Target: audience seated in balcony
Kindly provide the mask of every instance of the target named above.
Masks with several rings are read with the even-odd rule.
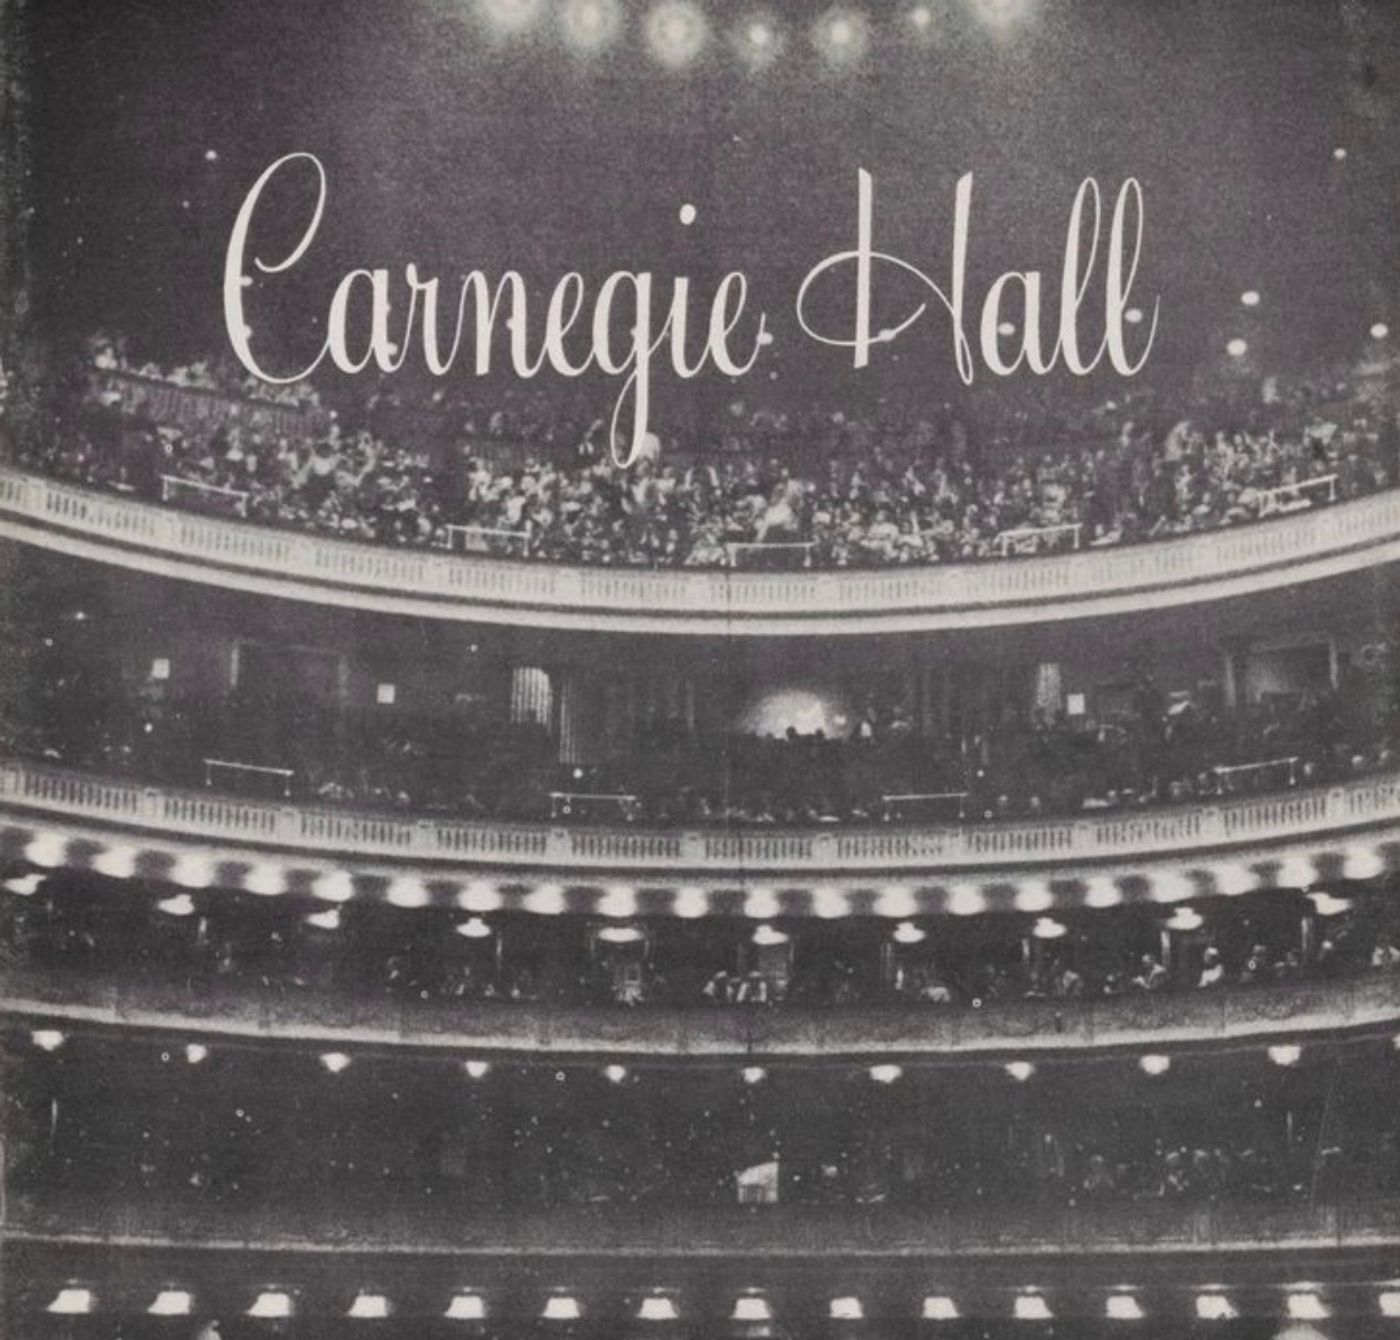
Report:
[[[252,520],[389,545],[454,547],[576,564],[849,568],[931,564],[1135,542],[1233,525],[1334,500],[1353,499],[1398,482],[1394,407],[1361,402],[1344,386],[1287,385],[1272,401],[1243,407],[1204,400],[1165,410],[1132,395],[1080,416],[1004,417],[983,442],[959,420],[880,422],[837,411],[799,415],[737,410],[702,442],[670,446],[620,472],[610,462],[599,419],[583,430],[538,414],[457,412],[446,440],[387,443],[374,433],[375,406],[338,418],[307,388],[274,388],[277,399],[317,409],[312,436],[276,435],[247,426],[239,401],[257,393],[235,378],[192,426],[139,418],[101,375],[130,367],[112,342],[101,341],[65,419],[23,443],[26,462],[62,478]],[[219,387],[221,378],[208,360],[164,374],[146,364],[133,369],[142,379],[177,387]],[[510,431],[525,434],[497,450]]]

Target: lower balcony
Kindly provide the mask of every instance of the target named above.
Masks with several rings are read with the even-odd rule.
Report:
[[[1093,1049],[1234,1043],[1400,1031],[1400,970],[1389,968],[1333,980],[1091,999],[997,1002],[976,1009],[913,1004],[818,1008],[791,1005],[632,1009],[537,1002],[396,1000],[339,992],[209,984],[192,993],[187,983],[160,985],[10,967],[0,970],[0,1013],[44,1026],[82,1030],[110,1026],[195,1039],[330,1044],[360,1050],[400,1048],[429,1052],[527,1056],[690,1058],[730,1064],[872,1057],[949,1060],[1083,1052]]]

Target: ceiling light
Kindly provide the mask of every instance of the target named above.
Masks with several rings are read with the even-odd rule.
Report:
[[[1267,1048],[1268,1057],[1273,1063],[1282,1067],[1291,1067],[1299,1061],[1302,1051],[1301,1046],[1294,1044],[1280,1044]]]
[[[1197,1295],[1195,1302],[1195,1311],[1198,1319],[1207,1321],[1224,1320],[1231,1320],[1238,1317],[1238,1311],[1229,1298],[1222,1293],[1216,1292],[1206,1292]]]
[[[157,910],[168,915],[176,917],[184,917],[194,914],[195,906],[192,897],[187,893],[181,893],[157,901],[155,905]]]
[[[771,1309],[766,1299],[756,1295],[746,1295],[737,1298],[732,1315],[733,1320],[743,1322],[766,1322],[772,1319]]]
[[[787,943],[790,939],[789,935],[768,923],[764,923],[755,929],[752,936],[753,943],[762,946],[775,946]]]
[[[413,909],[423,907],[430,902],[430,893],[422,880],[414,877],[401,876],[391,880],[386,895],[388,902],[397,907],[405,909]]]
[[[645,939],[644,932],[635,926],[611,926],[601,928],[597,933],[597,938],[601,941],[612,944],[623,944],[636,943]]]
[[[1067,932],[1067,928],[1063,923],[1048,917],[1039,917],[1035,923],[1032,931],[1033,937],[1044,940],[1050,940],[1063,937]]]
[[[319,1059],[323,1067],[331,1074],[338,1074],[345,1070],[351,1063],[351,1058],[344,1052],[333,1052],[322,1053]]]
[[[1053,1314],[1045,1298],[1037,1293],[1027,1293],[1016,1297],[1014,1304],[1014,1315],[1019,1320],[1052,1320]]]
[[[670,1321],[678,1319],[678,1312],[674,1303],[670,1298],[663,1296],[650,1296],[642,1300],[637,1315],[640,1320],[649,1321]]]
[[[926,939],[926,932],[911,922],[905,921],[897,926],[892,934],[892,938],[898,943],[908,945],[920,943]]]
[[[871,1067],[869,1071],[870,1078],[879,1084],[892,1084],[902,1077],[903,1072],[900,1066],[893,1064],[880,1064]]]
[[[1350,910],[1353,905],[1352,900],[1334,896],[1328,893],[1319,891],[1307,895],[1318,915],[1324,917],[1330,917],[1342,914]]]
[[[3,885],[7,890],[19,896],[26,897],[31,896],[36,893],[47,876],[37,873],[31,873],[4,880]]]
[[[189,1291],[178,1289],[166,1289],[161,1291],[147,1309],[148,1315],[159,1316],[189,1316],[192,1310],[193,1296]]]
[[[489,1062],[478,1059],[468,1059],[463,1064],[463,1068],[468,1077],[475,1080],[484,1078],[489,1073],[490,1067]]]
[[[831,1299],[829,1310],[830,1317],[834,1320],[850,1320],[857,1321],[863,1319],[863,1307],[859,1298],[854,1296],[845,1296]]]
[[[604,1068],[604,1075],[612,1084],[620,1084],[627,1078],[628,1074],[627,1068],[619,1064],[610,1064]]]
[[[246,1316],[262,1319],[282,1319],[290,1317],[293,1311],[291,1295],[281,1290],[268,1290],[260,1293],[247,1311]]]
[[[345,871],[330,871],[317,876],[312,887],[313,895],[324,901],[338,903],[348,901],[354,894],[352,877]]]
[[[209,1049],[205,1044],[193,1042],[186,1044],[184,1051],[185,1057],[188,1064],[195,1065],[199,1064],[206,1060],[209,1054]]]
[[[547,1320],[578,1320],[581,1315],[581,1309],[577,1299],[568,1295],[554,1295],[549,1298],[544,1309],[543,1316]]]
[[[338,906],[307,915],[304,920],[309,926],[328,931],[335,931],[341,927],[341,912]]]
[[[365,1292],[361,1292],[355,1298],[345,1316],[352,1319],[383,1319],[389,1315],[389,1303],[387,1297],[382,1294]]]
[[[1204,924],[1204,920],[1200,913],[1191,908],[1182,906],[1177,908],[1167,920],[1165,924],[1172,931],[1185,933],[1197,930]]]
[[[94,1294],[89,1288],[70,1286],[62,1288],[46,1308],[47,1313],[58,1315],[82,1315],[92,1313],[94,1306]]]
[[[1010,1077],[1019,1082],[1027,1082],[1033,1075],[1036,1069],[1032,1063],[1022,1060],[1007,1062],[1004,1068],[1006,1072]]]
[[[752,1085],[762,1082],[766,1077],[766,1070],[758,1066],[748,1066],[743,1069],[741,1073],[745,1083]]]
[[[482,939],[489,938],[493,933],[489,925],[482,917],[474,915],[456,925],[455,930],[457,934],[469,939]]]
[[[1111,1320],[1141,1320],[1145,1314],[1137,1298],[1128,1292],[1110,1295],[1106,1301],[1106,1317]]]
[[[954,1299],[947,1296],[928,1296],[923,1300],[922,1317],[926,1320],[956,1320],[959,1315]]]
[[[37,1029],[31,1032],[31,1040],[36,1047],[46,1052],[54,1052],[64,1044],[66,1037],[62,1031],[55,1029]]]
[[[1290,1319],[1305,1321],[1325,1320],[1329,1315],[1329,1310],[1317,1292],[1291,1292],[1287,1299],[1287,1313]]]
[[[484,1319],[486,1314],[484,1301],[480,1295],[468,1292],[460,1292],[453,1297],[444,1315],[446,1319],[472,1321]]]
[[[1383,1316],[1394,1318],[1400,1317],[1400,1291],[1387,1290],[1382,1292],[1378,1296],[1378,1307]]]
[[[1171,1067],[1171,1060],[1169,1056],[1161,1054],[1148,1054],[1141,1057],[1139,1061],[1140,1068],[1147,1074],[1151,1076],[1159,1076],[1165,1074]]]

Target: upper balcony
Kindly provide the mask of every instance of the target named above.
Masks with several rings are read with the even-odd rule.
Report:
[[[1400,490],[1233,528],[1143,544],[977,563],[829,571],[749,572],[730,569],[588,567],[378,546],[188,513],[0,467],[0,536],[77,557],[214,586],[338,607],[475,623],[616,632],[761,636],[895,633],[1011,626],[1165,609],[1312,582],[1392,562],[1400,555]]]

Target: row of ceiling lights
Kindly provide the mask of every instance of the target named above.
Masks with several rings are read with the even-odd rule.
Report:
[[[570,886],[551,880],[527,887],[516,880],[474,878],[453,892],[452,902],[466,913],[480,915],[501,911],[509,904],[536,915],[567,915],[570,887],[593,894],[599,886],[586,883]],[[919,883],[876,885],[854,882],[847,888],[829,884],[793,885],[790,890],[810,896],[815,917],[835,920],[853,915],[852,896],[874,896],[869,911],[878,917],[902,921],[920,914]],[[637,885],[615,882],[605,885],[589,910],[608,919],[625,920],[640,915],[643,891],[669,894],[669,916],[697,920],[713,913],[712,898],[736,891],[733,885]],[[186,851],[175,857],[160,878],[185,889],[202,890],[215,886],[223,860],[209,853]],[[242,889],[262,896],[286,895],[301,872],[269,862],[239,863],[247,867],[240,880]],[[1198,882],[1189,871],[1168,869],[1151,874],[1148,900],[1164,904],[1182,904],[1202,895]],[[428,880],[411,874],[389,878],[384,896],[391,905],[405,909],[425,908],[438,900]],[[1204,868],[1220,896],[1256,891],[1260,886],[1256,872],[1243,862],[1223,862]],[[91,858],[91,869],[112,879],[135,878],[142,851],[125,844],[112,844]],[[1049,913],[1058,900],[1048,878],[1019,878],[1012,900],[1013,910],[1028,914]],[[1384,874],[1386,861],[1375,847],[1355,843],[1341,853],[1341,878],[1362,881]],[[737,889],[743,894],[742,916],[764,922],[783,915],[782,887],[761,884]],[[352,874],[344,870],[327,870],[310,878],[306,891],[327,904],[345,903],[357,895]],[[68,862],[68,839],[53,832],[40,832],[25,845],[25,860],[48,871]],[[963,879],[948,888],[947,912],[968,917],[988,912],[989,899],[977,879]],[[1126,901],[1119,879],[1105,873],[1086,877],[1083,906],[1105,910]],[[1307,890],[1319,880],[1314,861],[1295,854],[1282,860],[1274,877],[1278,888]],[[37,892],[47,875],[38,871],[0,881],[8,891],[24,896]],[[175,894],[168,900],[172,908],[194,907]]]
[[[1332,1314],[1323,1291],[1316,1285],[1296,1284],[1284,1288],[1283,1312],[1290,1320],[1323,1321]],[[286,1319],[296,1314],[295,1294],[287,1288],[268,1288],[260,1291],[245,1311],[247,1317],[262,1319]],[[1196,1291],[1193,1308],[1198,1319],[1206,1321],[1232,1320],[1241,1314],[1226,1288],[1211,1285]],[[97,1296],[93,1288],[73,1282],[61,1288],[45,1310],[54,1315],[84,1315],[97,1311]],[[1137,1291],[1127,1285],[1110,1291],[1104,1301],[1104,1316],[1111,1321],[1143,1320],[1148,1313]],[[1011,1313],[1017,1320],[1054,1320],[1055,1313],[1050,1298],[1038,1287],[1020,1289],[1012,1301]],[[195,1311],[195,1294],[190,1288],[162,1288],[145,1310],[152,1316],[189,1316]],[[361,1289],[343,1315],[356,1321],[390,1317],[394,1307],[387,1294],[373,1289]],[[774,1306],[761,1290],[750,1290],[736,1297],[730,1316],[736,1322],[761,1323],[773,1320]],[[473,1289],[455,1292],[442,1315],[448,1320],[484,1321],[488,1312],[485,1296]],[[641,1299],[634,1316],[641,1321],[676,1321],[682,1314],[674,1296],[660,1289]],[[545,1302],[539,1316],[552,1322],[581,1320],[584,1310],[577,1296],[556,1290]],[[932,1321],[957,1320],[961,1314],[954,1296],[934,1293],[922,1298],[920,1318]],[[831,1298],[827,1312],[832,1320],[857,1321],[865,1319],[864,1301],[854,1294]],[[1377,1293],[1377,1309],[1384,1317],[1400,1317],[1400,1288],[1386,1287]]]
[[[1295,1066],[1302,1057],[1302,1047],[1297,1044],[1277,1044],[1266,1047],[1267,1058],[1275,1065],[1286,1068]],[[40,1050],[51,1053],[60,1049],[66,1042],[66,1034],[56,1028],[41,1028],[31,1031],[31,1043]],[[1163,1053],[1150,1053],[1139,1057],[1138,1065],[1143,1072],[1154,1077],[1168,1073],[1173,1058]],[[895,1063],[880,1063],[868,1067],[868,1075],[875,1083],[892,1084],[903,1078],[904,1068]],[[351,1066],[353,1057],[344,1051],[328,1051],[319,1054],[319,1063],[330,1074],[340,1074]],[[1017,1082],[1026,1082],[1035,1075],[1035,1065],[1028,1061],[1014,1060],[1003,1064],[1004,1071]],[[483,1079],[490,1073],[491,1064],[479,1057],[462,1061],[462,1070],[470,1079]],[[209,1058],[209,1047],[203,1043],[191,1042],[183,1047],[185,1059],[190,1065],[197,1065]],[[630,1070],[622,1064],[611,1063],[602,1067],[602,1074],[610,1083],[621,1084],[629,1078]],[[761,1083],[767,1076],[767,1069],[750,1064],[740,1069],[741,1078],[748,1084]],[[1393,1041],[1400,1051],[1400,1034]],[[561,1080],[566,1072],[560,1071],[556,1073]]]

